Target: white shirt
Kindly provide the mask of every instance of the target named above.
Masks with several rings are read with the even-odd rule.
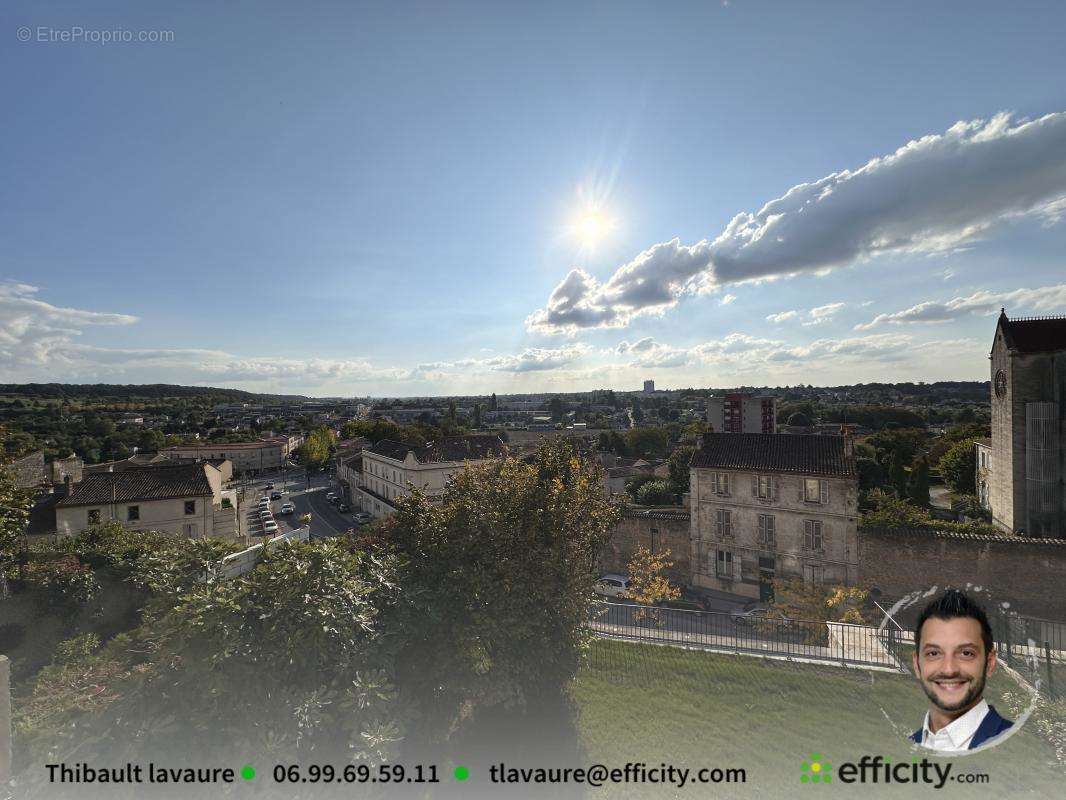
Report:
[[[925,747],[940,751],[963,751],[968,750],[973,737],[989,710],[989,706],[986,700],[982,699],[977,705],[936,732],[930,731],[930,713],[926,714],[923,725],[922,743]]]

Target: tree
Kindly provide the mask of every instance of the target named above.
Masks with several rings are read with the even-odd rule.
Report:
[[[498,404],[497,395],[492,392],[490,404],[491,411],[498,411]]]
[[[454,474],[438,504],[417,491],[400,501],[382,537],[402,563],[397,585],[404,605],[395,629],[406,631],[405,644],[398,655],[399,685],[427,714],[419,730],[430,739],[442,739],[460,719],[480,709],[512,703],[531,708],[557,701],[576,672],[589,637],[587,626],[594,567],[599,553],[620,517],[620,509],[602,498],[602,468],[578,458],[571,443],[560,437],[545,441],[530,464],[510,457],[497,464],[472,467]]]
[[[976,461],[974,439],[963,439],[952,446],[941,458],[938,465],[940,473],[946,484],[950,486],[954,492],[961,494],[975,494],[976,490],[975,481]]]
[[[689,445],[682,445],[675,448],[668,459],[669,479],[671,490],[678,495],[688,492],[690,487],[690,462],[696,447]]]
[[[632,428],[626,431],[624,435],[627,450],[629,454],[643,458],[664,458],[670,451],[671,443],[669,435],[663,428],[644,427],[642,428]]]
[[[906,495],[907,483],[908,478],[905,465],[905,456],[902,449],[893,450],[891,464],[889,470],[889,481],[891,485],[896,491],[901,498]]]
[[[553,397],[548,404],[548,408],[553,422],[558,423],[563,421],[565,411],[562,399],[558,397]]]
[[[861,520],[861,525],[869,527],[904,528],[925,527],[931,524],[932,520],[928,512],[922,508],[918,508],[902,499],[882,490],[874,490],[866,496],[873,508],[863,513]]]
[[[13,469],[0,464],[0,601],[8,597],[7,571],[15,561],[21,547],[21,542],[27,526],[31,501],[30,493],[19,488]]]
[[[480,403],[475,403],[473,409],[473,427],[479,430],[482,426],[482,407]]]
[[[324,763],[379,762],[394,756],[402,731],[389,678],[392,648],[381,618],[395,600],[395,558],[352,551],[339,541],[308,543],[287,543],[265,553],[254,569],[238,578],[194,583],[158,602],[154,615],[132,633],[118,637],[96,654],[44,670],[16,721],[31,764],[55,747],[64,752],[76,745],[81,755],[94,760],[112,756],[131,761],[163,761],[173,757],[173,741],[182,741],[187,759],[243,763],[252,751],[274,759],[324,758]],[[86,702],[70,690],[80,684],[99,685]]]
[[[907,486],[907,495],[911,502],[919,507],[924,508],[929,505],[929,493],[930,483],[928,462],[924,458],[918,460],[912,467]]]
[[[308,471],[325,466],[335,445],[335,436],[326,426],[320,426],[311,432],[305,439],[298,449],[299,459]]]
[[[627,566],[630,582],[629,587],[626,591],[627,598],[642,606],[654,606],[664,601],[675,600],[681,596],[681,590],[670,583],[666,573],[674,564],[668,560],[670,553],[669,549],[654,553],[642,544],[638,544]],[[641,608],[636,611],[636,619],[642,619],[646,615],[645,609]]]
[[[665,480],[652,480],[642,484],[636,491],[636,502],[640,505],[654,506],[661,505],[673,505],[676,501],[676,496],[669,482]]]

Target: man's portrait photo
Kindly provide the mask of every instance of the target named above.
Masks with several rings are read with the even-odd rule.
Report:
[[[961,591],[949,589],[926,606],[917,620],[914,639],[913,670],[930,703],[922,727],[911,735],[911,740],[933,750],[951,752],[975,749],[1009,729],[1013,723],[1003,718],[983,697],[987,677],[993,673],[997,662],[991,627],[984,609]]]

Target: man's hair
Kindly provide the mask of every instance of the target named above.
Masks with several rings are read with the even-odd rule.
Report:
[[[929,618],[948,620],[958,618],[973,618],[980,624],[986,656],[992,650],[994,645],[991,627],[984,609],[965,594],[955,589],[948,589],[925,607],[918,619],[914,634],[916,650],[920,649],[922,627]]]

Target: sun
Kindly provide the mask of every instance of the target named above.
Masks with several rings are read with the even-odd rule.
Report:
[[[598,209],[591,208],[584,210],[578,214],[572,227],[575,236],[583,247],[590,248],[596,245],[610,233],[614,226],[609,217]]]

